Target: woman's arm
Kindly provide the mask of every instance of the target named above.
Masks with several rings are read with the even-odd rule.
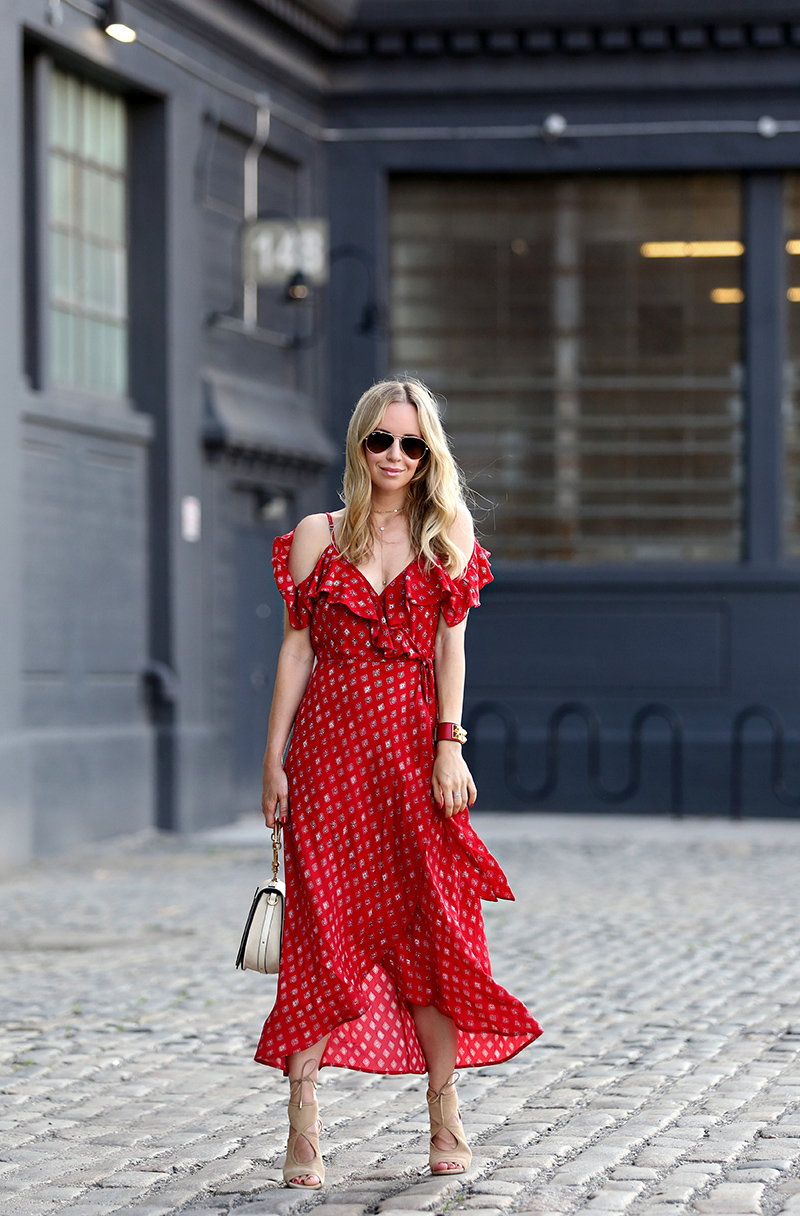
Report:
[[[308,685],[313,667],[314,657],[309,628],[296,630],[291,627],[286,612],[283,641],[279,656],[269,719],[268,735],[263,764],[262,808],[267,826],[272,827],[277,807],[280,820],[288,818],[288,782],[283,767],[283,757],[298,708]],[[314,569],[329,540],[329,531],[326,516],[315,515],[304,518],[296,528],[289,557],[289,568],[295,585],[301,583]]]
[[[464,648],[466,619],[455,626],[448,626],[440,614],[435,643],[434,672],[440,721],[461,723],[465,675],[465,655]],[[461,745],[453,740],[437,742],[432,777],[433,796],[448,818],[475,802],[477,790],[468,767],[463,758]],[[463,505],[450,533],[450,538],[468,558],[474,545],[474,533],[471,515]]]
[[[288,781],[283,768],[283,757],[297,710],[307,687],[313,667],[314,655],[310,638],[310,628],[295,630],[289,624],[287,615],[284,640],[280,652],[269,720],[268,734],[263,766],[262,810],[268,827],[273,827],[276,809],[282,822],[288,818]]]
[[[462,714],[465,671],[464,640],[466,620],[450,628],[440,616],[435,645],[434,672],[440,721],[460,723]],[[446,818],[456,814],[475,801],[477,790],[467,765],[463,758],[461,745],[455,741],[444,740],[437,743],[432,775],[433,798],[443,810]]]

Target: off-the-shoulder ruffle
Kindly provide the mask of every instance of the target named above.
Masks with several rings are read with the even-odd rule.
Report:
[[[310,612],[308,604],[304,602],[289,570],[289,558],[294,532],[276,537],[273,544],[272,564],[277,587],[285,602],[290,625],[294,629],[308,628],[310,621]]]
[[[379,616],[378,607],[366,581],[351,564],[339,555],[332,544],[324,550],[311,573],[299,585],[294,583],[288,564],[294,532],[276,538],[273,544],[272,564],[278,588],[287,606],[290,624],[295,630],[308,627],[317,601],[323,595],[332,603],[341,603],[363,619],[376,620]]]
[[[488,558],[490,554],[475,540],[472,554],[463,574],[455,580],[441,567],[437,567],[441,586],[444,593],[441,602],[441,611],[447,625],[452,627],[465,619],[470,608],[480,606],[480,589],[493,580]]]
[[[294,532],[275,538],[272,561],[278,588],[287,606],[290,625],[296,629],[308,628],[316,601],[323,596],[332,603],[341,603],[363,619],[379,620],[384,617],[387,603],[380,612],[381,598],[358,571],[330,545],[324,550],[312,572],[298,586],[294,583],[289,568],[289,558]],[[479,590],[492,580],[487,551],[476,541],[465,572],[455,580],[438,563],[427,572],[420,562],[412,562],[394,583],[404,585],[405,595],[411,602],[421,605],[439,604],[448,626],[452,626],[464,620],[470,608],[478,606],[480,602]]]
[[[289,557],[295,531],[276,538],[273,544],[272,564],[278,588],[287,606],[290,625],[295,629],[307,628],[310,624],[315,604],[323,591],[336,601],[345,603],[360,615],[377,616],[374,607],[369,613],[369,605],[357,605],[356,589],[348,586],[348,580],[341,576],[347,572],[338,569],[339,556],[332,544],[328,545],[319,558],[314,568],[302,582],[295,584],[289,568]]]

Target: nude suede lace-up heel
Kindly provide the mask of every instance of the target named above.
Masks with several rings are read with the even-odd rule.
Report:
[[[460,1116],[455,1086],[459,1075],[455,1072],[438,1092],[428,1090],[427,1098],[430,1120],[430,1141],[429,1162],[431,1173],[437,1176],[463,1174],[471,1164],[472,1154],[466,1141]],[[442,1130],[449,1132],[456,1142],[455,1146],[441,1149],[434,1144],[434,1137]],[[451,1162],[457,1164],[457,1169],[436,1169],[438,1165]]]
[[[290,1131],[283,1171],[284,1182],[290,1188],[308,1190],[320,1189],[324,1182],[325,1168],[319,1151],[319,1136],[322,1125],[319,1115],[319,1107],[316,1101],[303,1101],[303,1086],[310,1083],[316,1091],[316,1081],[306,1074],[305,1064],[301,1076],[290,1082],[290,1097],[288,1108]],[[312,1161],[299,1161],[295,1156],[295,1148],[299,1138],[305,1139],[315,1152]],[[320,1180],[316,1183],[304,1183],[293,1180],[314,1175]],[[312,1065],[312,1072],[317,1066],[314,1060],[305,1062]]]

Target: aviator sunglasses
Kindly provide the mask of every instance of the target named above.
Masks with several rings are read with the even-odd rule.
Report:
[[[364,441],[366,449],[373,454],[380,454],[390,450],[395,438],[399,439],[401,450],[408,459],[416,461],[421,459],[428,451],[428,446],[422,438],[413,435],[395,436],[383,430],[375,430],[368,435]]]

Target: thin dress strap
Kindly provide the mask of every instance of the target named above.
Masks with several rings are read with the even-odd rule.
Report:
[[[332,544],[338,553],[338,547],[336,541],[334,528],[334,524],[332,518],[332,514],[329,512],[325,512],[328,520]]]

